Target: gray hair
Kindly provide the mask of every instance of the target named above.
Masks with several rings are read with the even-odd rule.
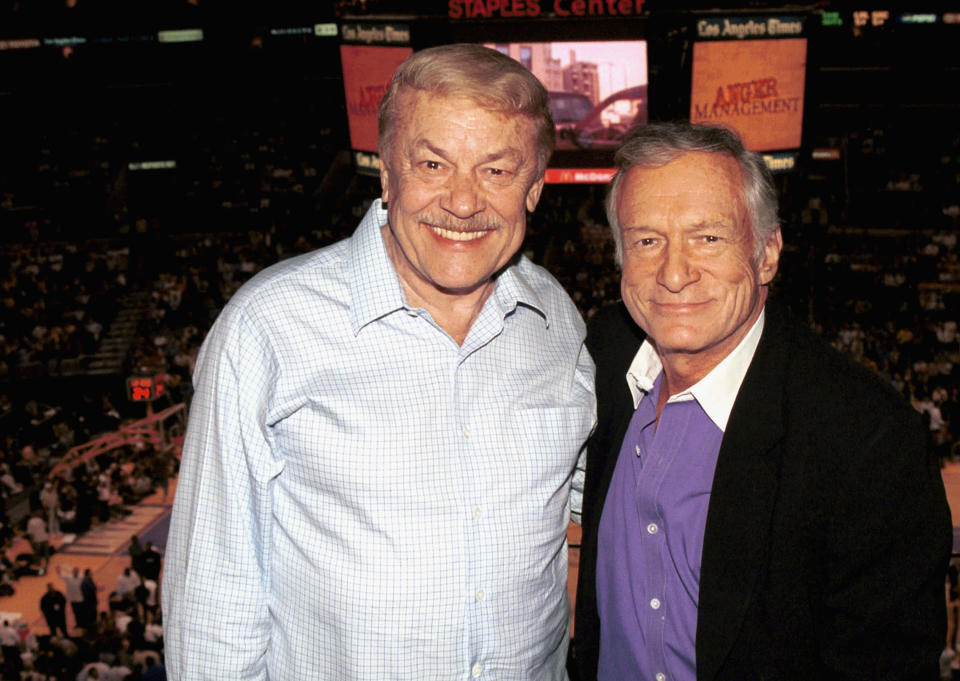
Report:
[[[621,227],[617,213],[618,196],[624,176],[631,167],[660,168],[686,153],[700,152],[725,154],[737,162],[742,174],[742,198],[749,217],[754,240],[754,262],[760,263],[766,243],[779,227],[777,195],[771,172],[760,154],[746,150],[737,133],[724,127],[708,125],[697,125],[686,122],[651,123],[630,131],[615,156],[616,172],[608,188],[605,206],[616,247],[616,263],[622,264],[623,247]]]
[[[495,50],[476,44],[464,43],[438,46],[416,52],[397,68],[379,107],[378,118],[378,148],[381,158],[386,158],[390,153],[399,116],[398,103],[400,93],[406,89],[424,91],[440,96],[469,98],[485,109],[508,115],[520,115],[530,119],[537,125],[537,153],[538,175],[543,174],[555,146],[555,130],[549,107],[548,93],[538,79],[517,61]]]

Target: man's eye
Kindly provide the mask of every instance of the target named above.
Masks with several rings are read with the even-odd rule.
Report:
[[[714,235],[704,235],[703,240],[707,243],[713,244],[714,243],[718,243],[721,241],[721,237]]]
[[[637,241],[637,244],[644,247],[650,247],[656,243],[656,238],[642,238]]]
[[[439,170],[441,167],[441,163],[433,160],[423,161],[423,166],[429,170]]]
[[[489,168],[488,173],[494,176],[501,176],[505,174],[504,170],[500,168]]]

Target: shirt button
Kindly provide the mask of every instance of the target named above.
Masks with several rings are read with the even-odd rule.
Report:
[[[663,673],[657,673],[655,676],[656,681],[666,681],[666,675]]]
[[[469,439],[470,437],[470,433],[469,429],[465,428],[462,429],[462,434],[464,438]]]
[[[641,451],[639,445],[635,445],[635,452],[638,457],[641,455]]]
[[[478,678],[482,675],[483,669],[482,665],[476,664],[471,668],[471,673],[474,678]]]
[[[659,609],[661,605],[661,601],[657,598],[653,598],[650,602],[650,607],[655,610]]]
[[[408,310],[407,313],[409,316],[415,318],[419,316],[419,313],[415,310]]]
[[[474,519],[478,519],[481,518],[483,512],[480,506],[474,508],[472,514]]]
[[[659,529],[657,525],[654,523],[649,523],[646,529],[647,529],[648,533],[652,535],[657,533]]]
[[[484,600],[485,596],[485,593],[483,589],[478,589],[475,594],[476,600],[480,601]]]

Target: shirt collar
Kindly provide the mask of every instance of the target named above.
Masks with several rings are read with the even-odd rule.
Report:
[[[351,238],[348,261],[351,308],[350,315],[352,329],[355,335],[367,324],[392,312],[406,307],[406,299],[382,238],[381,229],[387,222],[387,212],[383,207],[380,199],[375,199]]]
[[[408,303],[383,239],[381,228],[388,223],[388,214],[380,199],[375,199],[351,238],[349,260],[351,303],[351,325],[355,335],[369,323],[401,309],[412,309]],[[530,269],[534,266],[523,256],[518,256],[516,263],[508,266],[497,278],[494,291],[484,306],[495,300],[504,317],[521,305],[532,308],[547,322],[547,312],[535,287],[530,280]]]
[[[546,308],[530,279],[531,270],[534,266],[522,255],[515,257],[515,263],[510,265],[502,271],[496,279],[494,293],[490,296],[498,305],[504,316],[520,306],[528,307],[540,315],[546,327],[550,326]]]
[[[724,432],[736,397],[760,340],[764,324],[765,313],[762,309],[760,315],[750,330],[731,353],[698,382],[686,390],[670,397],[669,402],[674,402],[695,399],[710,419]],[[662,364],[650,340],[644,340],[627,371],[626,378],[636,409],[642,399],[652,388],[655,380],[662,370]]]

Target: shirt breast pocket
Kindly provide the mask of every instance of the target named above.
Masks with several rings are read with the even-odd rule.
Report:
[[[512,436],[523,482],[529,492],[542,496],[544,502],[561,501],[565,504],[571,478],[581,449],[588,434],[591,422],[591,415],[586,407],[539,407],[516,410],[513,421]]]

